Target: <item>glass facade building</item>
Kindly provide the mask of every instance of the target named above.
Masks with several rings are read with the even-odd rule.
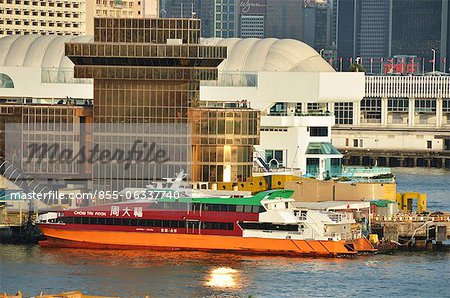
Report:
[[[94,102],[93,121],[99,131],[93,140],[105,148],[114,148],[128,145],[138,138],[150,141],[154,139],[158,140],[158,145],[170,154],[171,160],[163,165],[147,164],[132,164],[126,170],[120,163],[94,164],[94,188],[120,190],[126,187],[145,187],[151,180],[172,177],[182,170],[189,174],[189,180],[207,182],[245,180],[251,175],[253,145],[259,143],[259,115],[255,111],[248,109],[214,109],[200,106],[199,101],[200,80],[215,80],[218,74],[217,67],[226,57],[227,51],[226,47],[199,45],[200,35],[200,19],[128,19],[103,18],[95,20],[94,43],[66,43],[66,55],[75,63],[75,78],[94,78]],[[115,132],[117,140],[112,140],[101,136],[111,131]]]

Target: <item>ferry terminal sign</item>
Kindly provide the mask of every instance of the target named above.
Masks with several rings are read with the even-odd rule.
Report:
[[[265,14],[267,10],[267,0],[240,0],[240,13],[243,14]]]

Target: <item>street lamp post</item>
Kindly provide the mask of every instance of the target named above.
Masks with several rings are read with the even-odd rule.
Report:
[[[433,65],[433,75],[435,71],[436,52],[436,50],[432,48],[431,51],[432,49],[433,55],[433,61],[432,59]]]

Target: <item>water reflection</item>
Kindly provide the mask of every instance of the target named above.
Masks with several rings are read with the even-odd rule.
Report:
[[[237,286],[236,281],[236,275],[238,271],[234,269],[225,267],[219,267],[221,268],[216,268],[212,270],[211,271],[208,280],[209,281],[205,284],[211,287],[226,288],[234,288]]]

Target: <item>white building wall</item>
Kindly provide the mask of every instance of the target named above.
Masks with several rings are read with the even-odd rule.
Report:
[[[93,84],[91,83],[84,84],[70,83],[43,83],[41,77],[41,67],[0,67],[0,72],[8,75],[14,83],[14,88],[4,88],[0,89],[0,98],[26,98],[59,99],[63,99],[67,97],[89,99],[93,99]]]
[[[443,150],[444,146],[443,140],[435,137],[436,135],[445,134],[445,132],[433,131],[414,131],[382,130],[366,130],[362,129],[354,130],[347,130],[337,129],[333,131],[333,145],[339,149],[344,150],[358,149],[369,150],[384,150],[403,151],[426,150],[432,151]],[[354,140],[358,140],[358,146],[354,146]],[[431,142],[432,146],[428,149],[428,142]]]
[[[252,107],[260,110],[264,110],[268,108],[276,102],[320,102],[322,103],[339,101],[342,102],[349,102],[361,100],[364,95],[364,73],[306,72],[257,72],[257,83],[255,87],[250,86],[232,87],[235,82],[218,82],[215,85],[210,83],[202,85],[200,94],[201,100],[215,100],[222,101],[247,100],[251,102]]]
[[[331,143],[331,127],[334,122],[334,116],[261,116],[261,136],[260,145],[254,148],[259,151],[272,150],[284,150],[283,159],[284,163],[283,166],[289,168],[299,169],[304,173],[306,170],[306,162],[305,153],[310,142],[324,142]],[[326,126],[329,130],[328,136],[324,137],[311,137],[307,128],[313,126]]]

